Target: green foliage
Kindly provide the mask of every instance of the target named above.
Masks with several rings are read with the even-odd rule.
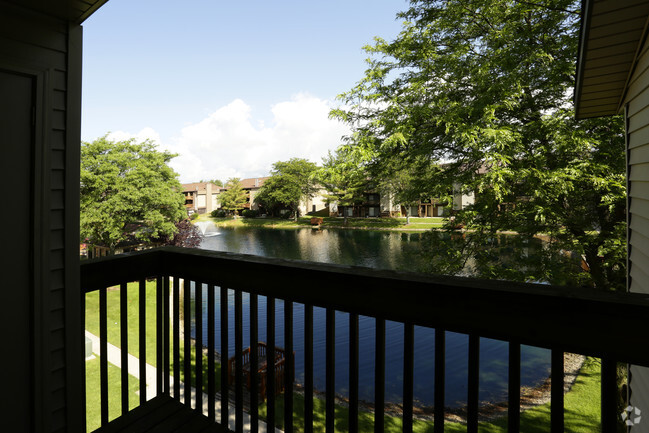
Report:
[[[625,160],[623,123],[620,117],[574,121],[572,97],[578,41],[579,2],[575,0],[546,0],[538,2],[522,2],[511,0],[412,0],[410,9],[399,15],[406,21],[400,35],[391,43],[377,37],[375,44],[365,48],[371,56],[365,76],[353,89],[339,97],[346,107],[332,111],[332,115],[352,125],[354,132],[344,145],[346,155],[353,155],[374,173],[390,173],[396,167],[417,167],[421,195],[446,198],[459,185],[463,193],[476,192],[476,205],[458,212],[455,217],[471,229],[487,234],[510,229],[529,236],[541,233],[549,235],[551,248],[570,251],[583,257],[589,271],[585,280],[576,272],[570,282],[606,289],[623,289],[625,269]]]
[[[155,144],[148,140],[137,144],[133,139],[119,142],[111,141],[105,136],[90,143],[83,142],[81,148],[80,211],[81,237],[91,243],[108,246],[113,252],[118,243],[128,241],[149,242],[165,237],[172,236],[176,231],[176,223],[186,217],[181,187],[176,174],[167,164],[175,155],[157,150]]]
[[[229,178],[225,187],[227,189],[219,194],[219,200],[223,209],[231,213],[243,208],[248,199],[248,193],[244,190],[242,188],[239,178]]]
[[[196,212],[195,212],[190,215],[190,220],[195,220],[199,218],[199,214]]]
[[[305,159],[293,158],[288,161],[279,161],[273,164],[271,175],[264,183],[254,200],[269,213],[274,215],[278,214],[281,209],[288,209],[297,219],[300,201],[305,201],[313,197],[318,189],[316,182],[316,174],[318,169],[316,164]]]
[[[245,209],[244,211],[243,209],[242,216],[245,218],[253,218],[257,217],[259,213],[257,210]]]
[[[365,199],[365,192],[371,188],[368,181],[369,174],[365,165],[361,164],[361,159],[354,151],[353,147],[342,147],[337,150],[335,154],[329,153],[324,160],[323,167],[319,175],[322,183],[327,191],[326,199],[329,204],[335,203],[338,206],[353,206],[362,203]],[[345,213],[345,222],[347,221],[347,217]]]
[[[214,218],[222,218],[226,216],[226,215],[225,211],[218,209],[219,210],[215,210],[211,211],[210,216]]]
[[[216,185],[220,187],[222,187],[224,186],[222,181],[218,179],[208,180],[204,180],[202,179],[198,182],[200,183],[204,183],[208,182]]]

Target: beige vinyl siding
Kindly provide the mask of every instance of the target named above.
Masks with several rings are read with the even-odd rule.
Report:
[[[582,34],[582,49],[580,53],[576,102],[577,118],[583,118],[617,114],[627,81],[629,68],[633,65],[639,40],[642,36],[649,4],[646,0],[590,0],[586,8],[587,31]]]
[[[43,164],[35,170],[43,175],[37,182],[45,195],[50,194],[42,203],[48,205],[49,209],[42,209],[39,223],[43,234],[40,241],[44,249],[40,260],[43,265],[41,281],[36,282],[35,292],[39,292],[39,304],[35,306],[37,328],[37,352],[41,354],[37,368],[43,380],[36,394],[37,407],[42,407],[42,421],[36,425],[36,431],[67,431],[66,405],[65,278],[65,242],[66,230],[76,230],[72,227],[66,227],[65,216],[65,179],[66,173],[67,107],[68,23],[32,13],[18,6],[0,4],[0,56],[7,64],[44,74],[43,113],[37,113],[43,120],[41,137],[36,138]]]
[[[625,101],[627,109],[627,128],[629,175],[629,291],[649,294],[649,45],[645,43],[641,50],[635,70],[630,80]],[[630,370],[630,404],[641,409],[643,413],[649,413],[649,369],[631,365]],[[649,433],[649,423],[643,422],[633,427],[633,433]]]
[[[630,250],[629,255],[629,274],[634,275],[634,267],[649,269],[649,47],[646,43],[641,50],[635,71],[629,82],[626,100],[628,121],[629,169],[630,224],[629,237]],[[631,276],[630,285],[630,291],[649,293],[646,288],[649,284],[637,282]]]

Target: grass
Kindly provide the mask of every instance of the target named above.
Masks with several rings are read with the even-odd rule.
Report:
[[[100,360],[98,356],[86,362],[86,431],[90,432],[100,427],[101,423],[100,390]],[[109,363],[108,366],[108,381],[109,397],[108,401],[109,417],[110,421],[121,415],[121,369]],[[132,409],[139,405],[139,382],[134,376],[129,376],[129,408]]]
[[[575,433],[589,433],[599,431],[600,415],[600,366],[597,360],[589,358],[585,363],[574,385],[565,398],[565,431]],[[88,432],[99,426],[99,412],[98,394],[99,386],[99,360],[87,361],[88,415]],[[139,345],[137,327],[139,296],[137,283],[128,283],[128,314],[129,352],[135,356],[139,356]],[[155,366],[155,351],[156,335],[154,315],[155,307],[155,281],[146,283],[147,302],[146,309],[147,313],[146,342],[147,361]],[[550,403],[525,411],[521,416],[521,430],[530,433],[541,433],[549,430],[550,416]],[[119,347],[120,337],[119,302],[120,290],[110,288],[107,294],[108,325],[108,341]],[[109,412],[112,419],[120,414],[120,369],[109,364]],[[99,335],[98,292],[93,292],[86,295],[86,328],[95,335]],[[315,398],[314,403],[314,431],[325,431],[325,401]],[[296,432],[303,431],[304,421],[304,398],[298,394],[294,394],[294,415]],[[493,422],[480,424],[480,433],[505,433],[507,420],[505,416]],[[341,406],[336,406],[336,430],[346,432],[349,420],[348,410]],[[362,411],[359,415],[359,430],[364,431],[373,431],[373,414]],[[389,432],[401,431],[402,421],[399,417],[385,416],[385,429]],[[432,432],[433,423],[416,420],[413,427],[415,432],[422,433]],[[283,428],[283,396],[278,396],[276,400],[277,427]],[[140,398],[134,394],[138,389],[138,381],[134,378],[129,383],[129,393],[135,395],[135,400],[131,400],[131,408],[138,404]],[[466,426],[458,423],[446,423],[446,432],[466,432]],[[206,390],[208,373],[207,368],[207,357],[203,355],[203,385]],[[218,391],[220,388],[220,366],[217,362],[214,374]],[[181,380],[184,380],[182,364],[185,355],[181,341],[180,353],[181,361]],[[266,418],[266,404],[261,404],[259,410],[260,416]],[[196,353],[195,348],[190,351],[192,365],[195,365]],[[191,384],[195,385],[196,381],[195,375],[192,370]],[[92,396],[98,400],[91,400]]]
[[[410,218],[410,223],[406,225],[406,218],[349,218],[345,226],[343,217],[324,217],[321,226],[323,228],[346,228],[376,230],[387,230],[410,231],[428,230],[432,228],[441,228],[443,225],[443,218]],[[202,214],[198,221],[213,221],[217,226],[224,227],[247,227],[270,228],[290,229],[310,227],[311,216],[304,216],[295,221],[291,219],[265,218],[213,218]]]
[[[594,433],[600,431],[600,364],[596,359],[588,358],[584,364],[574,385],[566,395],[564,405],[565,426],[564,431],[568,433]],[[550,402],[527,410],[521,414],[521,431],[528,433],[545,433],[550,430]],[[294,426],[296,432],[304,432],[304,396],[294,393]],[[314,401],[314,432],[325,432],[325,401],[317,398]],[[482,433],[507,433],[507,418],[503,417],[491,422],[481,422],[478,429]],[[341,432],[348,431],[349,419],[349,410],[336,404],[335,413],[335,430]],[[359,412],[359,431],[372,432],[374,428],[374,414],[366,412]],[[386,415],[384,418],[385,432],[402,432],[402,418]],[[433,433],[434,422],[415,420],[413,424],[413,431],[419,433]],[[283,429],[284,397],[281,395],[276,398],[276,426]],[[445,432],[457,433],[466,432],[466,425],[459,423],[445,422]],[[266,419],[267,413],[267,407],[265,403],[259,406],[259,414],[261,418]]]
[[[156,302],[156,281],[147,281],[145,290],[146,296],[146,325],[145,358],[147,363],[156,367],[156,322],[155,318]],[[127,314],[128,336],[128,352],[139,359],[139,282],[127,283]],[[107,290],[107,328],[108,342],[120,348],[121,323],[120,318],[120,292],[119,287],[112,287]],[[99,337],[99,291],[94,291],[86,295],[86,330]],[[202,368],[203,385],[206,390],[208,374],[207,365],[208,360],[207,356],[203,355]],[[183,363],[185,354],[182,340],[180,346],[180,379],[184,381]],[[215,369],[216,378],[215,382],[216,390],[220,390],[220,364],[216,363]],[[196,356],[196,348],[190,350],[191,363],[195,366]],[[195,372],[192,368],[191,384],[195,386],[196,382]],[[170,355],[172,372],[173,370],[173,356]]]
[[[127,284],[127,312],[128,334],[128,352],[139,358],[139,284],[135,282]],[[156,299],[156,281],[146,281],[146,288],[146,349],[146,362],[156,367],[156,323],[155,319]],[[107,327],[108,342],[120,348],[121,323],[120,318],[120,292],[119,287],[112,287],[107,290]],[[86,294],[86,330],[99,337],[99,290]]]

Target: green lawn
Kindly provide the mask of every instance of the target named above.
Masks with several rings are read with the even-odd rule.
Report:
[[[384,230],[397,230],[401,231],[416,230],[427,230],[433,228],[441,228],[443,224],[443,218],[410,218],[410,223],[406,225],[406,218],[349,218],[345,226],[343,217],[324,217],[323,220],[322,228],[350,228]],[[198,221],[213,221],[217,226],[226,227],[249,227],[272,228],[290,229],[310,227],[311,216],[304,216],[295,221],[291,219],[263,218],[213,218],[202,214]]]
[[[596,360],[588,358],[585,363],[573,387],[565,396],[565,433],[594,433],[600,431],[600,365]],[[527,433],[547,433],[550,428],[550,403],[546,403],[521,413],[521,431]],[[298,394],[294,394],[294,424],[296,432],[304,432],[304,397]],[[325,432],[325,401],[320,399],[314,399],[314,432]],[[480,423],[479,431],[483,433],[505,433],[507,429],[507,420],[506,416],[489,423]],[[349,415],[348,409],[337,405],[335,410],[336,418],[335,425],[336,431],[343,432],[348,431]],[[359,415],[359,431],[372,432],[374,427],[374,414],[362,411]],[[384,419],[385,431],[397,433],[402,431],[402,418],[385,415]],[[416,420],[413,424],[413,431],[419,433],[433,433],[433,423]],[[276,401],[276,423],[278,427],[283,428],[283,418],[284,402],[282,394]],[[453,433],[467,432],[465,424],[445,422],[445,431]],[[260,417],[265,419],[267,411],[266,404],[261,404],[259,410]]]
[[[95,358],[86,362],[86,431],[91,432],[100,427],[101,423],[100,390],[100,360],[98,356]],[[110,421],[121,415],[121,369],[109,363],[108,364],[108,383],[109,397],[108,401],[109,417]],[[129,376],[129,408],[132,409],[139,405],[139,380],[132,376]]]
[[[156,281],[146,281],[146,288],[146,362],[156,367]],[[128,353],[139,358],[139,283],[135,282],[127,284]],[[119,287],[108,288],[107,297],[107,306],[108,342],[120,348],[120,292]],[[86,294],[86,329],[95,335],[99,337],[99,291]],[[202,368],[204,389],[206,389],[208,376],[207,363],[207,356],[203,356]],[[183,342],[180,341],[180,373],[181,381],[184,381],[183,361],[185,355]],[[215,378],[216,391],[220,390],[220,364],[217,363],[215,369]],[[190,353],[192,365],[196,363],[196,351],[193,347]],[[195,386],[196,382],[194,370],[192,370],[191,385]],[[170,351],[170,358],[173,370],[173,357]]]
[[[139,283],[128,283],[127,288],[127,310],[128,332],[128,352],[139,358]],[[146,362],[154,366],[156,365],[156,322],[155,318],[156,300],[156,281],[146,281]],[[120,348],[120,334],[121,330],[120,313],[120,291],[118,286],[108,289],[107,296],[107,306],[108,342]],[[99,290],[86,294],[86,330],[99,337]]]

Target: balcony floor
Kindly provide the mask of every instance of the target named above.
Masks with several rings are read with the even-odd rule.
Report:
[[[96,433],[118,432],[123,433],[131,432],[136,433],[154,432],[159,433],[221,433],[229,431],[217,424],[212,423],[208,418],[178,401],[166,396],[159,396],[149,401],[143,406],[139,407],[123,416],[116,419],[94,432]]]

